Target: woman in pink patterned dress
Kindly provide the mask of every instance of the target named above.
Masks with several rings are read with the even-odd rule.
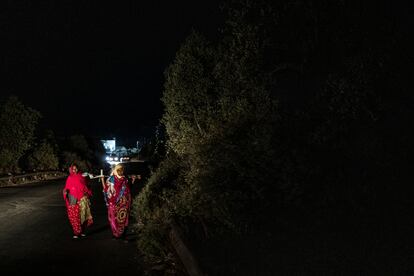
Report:
[[[108,214],[108,219],[112,232],[114,238],[120,238],[124,236],[127,227],[129,223],[129,216],[131,204],[131,194],[128,179],[124,174],[124,168],[121,164],[117,164],[114,168],[111,175],[106,182],[101,177],[104,190],[104,195],[107,206]],[[134,183],[136,176],[132,176],[132,183]]]

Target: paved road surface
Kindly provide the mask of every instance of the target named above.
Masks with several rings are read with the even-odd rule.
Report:
[[[69,273],[75,276],[80,271],[97,275],[118,275],[120,271],[128,273],[125,275],[142,275],[142,268],[139,255],[137,256],[134,234],[128,230],[127,241],[113,240],[106,218],[106,209],[100,189],[100,185],[97,180],[92,180],[94,194],[92,200],[92,213],[94,217],[94,225],[89,228],[88,236],[79,240],[73,240],[71,228],[66,215],[66,211],[61,193],[65,179],[27,185],[20,187],[0,188],[0,267],[1,275],[30,273],[63,274]]]

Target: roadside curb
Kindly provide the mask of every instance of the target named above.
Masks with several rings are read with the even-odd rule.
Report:
[[[51,171],[47,172],[43,172],[33,173],[21,175],[12,175],[0,178],[0,187],[18,186],[31,183],[38,182],[46,180],[50,180],[63,178],[67,176],[67,173],[59,171]]]
[[[192,252],[188,246],[184,241],[182,232],[178,225],[174,221],[170,223],[171,229],[169,235],[169,239],[175,250],[179,258],[183,264],[189,276],[204,276],[206,275],[201,269],[197,260]]]

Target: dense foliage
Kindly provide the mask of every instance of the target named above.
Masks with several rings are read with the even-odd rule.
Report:
[[[52,130],[48,129],[43,129],[38,125],[42,115],[37,111],[23,104],[18,98],[11,96],[0,104],[0,174],[13,174],[26,172],[56,170],[61,169],[66,171],[71,163],[77,162],[82,170],[91,170],[98,167],[102,167],[105,151],[102,144],[98,139],[88,138],[82,135],[74,135],[67,137],[62,137],[56,138]]]
[[[32,147],[35,136],[35,131],[40,117],[40,113],[26,106],[15,97],[9,97],[0,107],[0,173],[19,172],[19,159]]]
[[[28,170],[33,171],[38,171],[57,170],[59,167],[59,161],[56,153],[51,145],[47,141],[43,141],[40,145],[38,145],[28,157],[27,160],[27,166]]]
[[[195,31],[188,36],[177,53],[174,62],[167,68],[163,102],[166,108],[162,120],[166,130],[166,156],[149,180],[143,192],[137,198],[135,207],[141,233],[139,240],[140,247],[148,256],[166,258],[168,249],[167,228],[171,219],[177,220],[190,237],[201,228],[205,238],[226,229],[241,232],[263,218],[271,222],[275,212],[293,207],[317,213],[328,209],[333,213],[373,213],[388,200],[398,197],[408,199],[414,192],[404,184],[407,177],[407,157],[413,153],[408,141],[414,136],[407,126],[413,123],[409,108],[413,104],[405,82],[404,32],[394,10],[378,2],[375,11],[362,4],[357,6],[348,1],[287,1],[231,1],[224,9],[227,13],[226,24],[214,39],[210,40]]]

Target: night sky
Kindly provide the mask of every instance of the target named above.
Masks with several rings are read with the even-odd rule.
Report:
[[[40,111],[43,116],[41,124],[44,128],[49,128],[61,135],[77,133],[106,137],[130,138],[141,135],[150,135],[162,114],[161,98],[164,80],[163,71],[173,60],[177,50],[192,28],[207,34],[215,32],[219,25],[220,10],[217,1],[190,2],[186,3],[174,1],[144,3],[140,1],[131,1],[109,5],[94,1],[83,1],[76,4],[71,1],[2,1],[0,9],[0,39],[1,43],[0,68],[3,81],[0,86],[2,100],[12,94],[17,96],[23,103]]]

